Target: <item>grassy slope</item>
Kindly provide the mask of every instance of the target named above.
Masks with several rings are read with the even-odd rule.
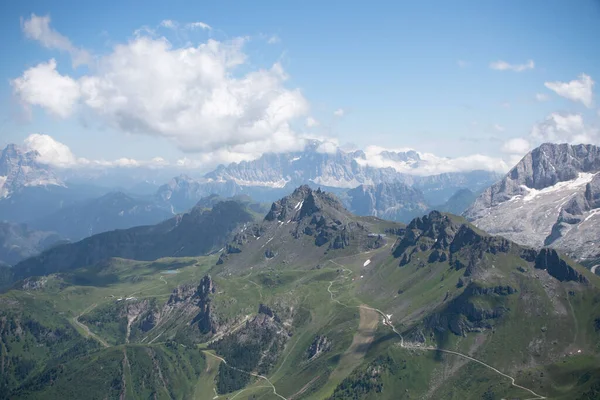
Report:
[[[389,328],[379,325],[373,345],[360,349],[362,361],[356,369],[357,358],[345,356],[358,330],[359,309],[344,307],[331,301],[327,288],[333,279],[336,299],[347,305],[369,304],[391,314],[396,327],[407,329],[428,313],[444,305],[444,298],[455,299],[464,289],[455,286],[463,271],[455,271],[443,263],[420,266],[411,263],[399,269],[398,262],[389,256],[391,245],[382,249],[357,255],[338,256],[341,252],[330,254],[320,261],[321,269],[315,269],[313,263],[302,265],[268,265],[260,269],[245,270],[244,274],[220,275],[215,256],[189,259],[165,259],[150,263],[119,260],[101,270],[81,270],[62,278],[50,277],[44,290],[6,293],[1,299],[12,298],[30,309],[46,310],[49,306],[65,318],[55,321],[59,325],[94,305],[99,309],[113,304],[118,297],[156,298],[161,305],[177,285],[186,282],[197,282],[205,273],[212,273],[218,291],[212,298],[221,323],[232,323],[255,313],[260,303],[295,309],[290,322],[292,334],[277,364],[267,376],[285,398],[324,398],[331,395],[342,382],[350,383],[363,380],[365,371],[381,368],[376,378],[383,386],[382,392],[366,392],[362,398],[421,398],[428,393],[434,398],[480,398],[484,396],[522,397],[524,392],[510,387],[507,380],[477,364],[449,355],[399,348],[398,338],[390,334]],[[493,332],[471,333],[464,337],[448,335],[443,347],[475,355],[502,370],[514,374],[520,383],[554,398],[567,398],[575,393],[585,393],[596,381],[599,346],[598,334],[593,327],[594,316],[600,316],[597,279],[587,274],[593,285],[585,289],[573,284],[571,289],[551,292],[552,281],[526,279],[515,267],[527,264],[511,256],[503,256],[491,261],[520,291],[503,300],[510,310],[509,316],[496,326]],[[114,382],[115,393],[125,385],[127,399],[156,393],[159,398],[166,394],[156,373],[149,377],[140,376],[140,371],[153,367],[154,359],[161,359],[162,372],[182,390],[170,395],[199,398],[214,397],[214,380],[219,360],[202,357],[190,360],[183,351],[181,360],[161,343],[149,346],[118,345],[68,363],[57,384],[51,388],[44,388],[31,397],[64,395],[70,377],[90,374],[89,381],[77,384],[92,387],[111,386],[107,376],[126,377]],[[332,338],[332,349],[309,361],[306,352],[316,335]],[[254,381],[238,398],[252,395],[265,399],[273,398],[272,389],[262,379]],[[90,326],[91,330],[112,344],[122,343],[121,332],[110,327]],[[106,365],[110,373],[93,377],[94,365]],[[341,280],[340,264],[351,270],[352,276]],[[79,284],[64,286],[64,281],[81,283],[102,282],[97,286]],[[381,367],[383,357],[395,360],[389,367]],[[124,349],[134,367],[124,367]],[[528,266],[527,274],[545,274]],[[177,269],[177,274],[164,274],[167,269]],[[528,354],[537,346],[540,356]],[[180,362],[189,364],[185,372]],[[147,349],[154,351],[154,357],[148,355]],[[334,262],[325,260],[335,256]],[[548,293],[554,294],[552,303]]]

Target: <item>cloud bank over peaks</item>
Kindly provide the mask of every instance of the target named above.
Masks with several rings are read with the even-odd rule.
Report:
[[[408,148],[392,150],[383,148],[378,146],[369,146],[364,150],[365,155],[365,159],[357,158],[356,160],[360,165],[381,168],[392,168],[399,172],[409,174],[426,176],[446,173],[479,170],[483,170],[504,173],[512,166],[502,159],[479,154],[475,154],[456,158],[440,157],[430,153],[419,152],[413,149]]]
[[[585,124],[582,114],[560,113],[550,113],[544,120],[540,121],[533,126],[528,136],[513,138],[505,142],[502,147],[502,151],[509,155],[511,162],[524,155],[533,148],[547,142],[556,143],[583,144],[600,144],[600,130],[596,127]]]
[[[276,63],[266,68],[253,68],[243,50],[247,38],[240,37],[224,41],[209,39],[197,45],[174,46],[168,39],[139,32],[137,36],[125,43],[116,44],[110,53],[98,56],[86,75],[78,77],[61,74],[54,59],[27,69],[21,76],[11,81],[14,95],[27,107],[37,106],[60,118],[67,118],[80,113],[91,116],[103,124],[125,133],[160,136],[170,139],[184,152],[210,153],[224,150],[239,154],[273,151],[285,151],[301,148],[302,141],[292,127],[295,121],[306,119],[310,105],[299,89],[287,88],[285,84],[288,78],[281,64]],[[69,51],[74,48],[69,40],[49,27],[50,18],[34,16],[23,22],[23,30],[28,36],[32,25],[43,27],[34,38],[47,47]],[[166,27],[175,26],[175,22],[166,20],[161,24]],[[196,25],[201,29],[209,29],[201,25]]]

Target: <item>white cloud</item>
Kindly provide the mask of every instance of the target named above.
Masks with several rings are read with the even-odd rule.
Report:
[[[503,132],[505,129],[506,128],[498,124],[494,124],[493,128],[498,132]]]
[[[131,168],[137,167],[160,168],[170,166],[169,162],[161,157],[157,157],[146,161],[129,158],[121,158],[112,161],[100,160],[91,160],[84,158],[78,158],[67,145],[56,140],[49,135],[35,133],[28,136],[24,141],[24,148],[29,151],[37,151],[39,154],[37,161],[41,163],[60,168],[99,168],[110,168],[114,167]]]
[[[344,116],[345,112],[342,108],[338,108],[340,109],[335,110],[333,114],[335,115],[333,116],[340,117]]]
[[[77,164],[77,159],[68,146],[55,140],[49,135],[35,133],[28,136],[24,141],[25,147],[29,150],[37,151],[40,155],[38,160],[42,163],[60,167],[67,167]]]
[[[507,109],[512,107],[511,106],[510,102],[504,102],[499,105],[502,107]]]
[[[470,66],[470,63],[467,61],[463,60],[459,60],[458,59],[457,64],[460,68],[466,68]]]
[[[278,62],[267,69],[252,70],[238,77],[233,70],[246,63],[247,56],[243,51],[244,37],[222,42],[211,39],[196,46],[174,47],[166,38],[155,38],[140,32],[138,36],[126,43],[116,45],[111,53],[100,57],[90,74],[75,79],[57,72],[55,60],[26,70],[23,76],[12,81],[14,92],[24,104],[40,106],[61,117],[68,117],[76,107],[90,111],[104,123],[123,132],[166,137],[173,140],[182,151],[212,153],[225,150],[234,154],[256,155],[264,152],[296,150],[302,147],[303,142],[290,126],[293,121],[308,114],[308,102],[299,90],[286,88],[287,75]]]
[[[161,20],[160,26],[166,28],[173,29],[177,28],[178,24],[175,21],[167,19],[162,21]]]
[[[335,154],[338,150],[338,146],[337,143],[330,141],[325,141],[318,146],[316,150],[319,153]]]
[[[309,117],[306,118],[306,122],[305,123],[306,127],[310,128],[315,127],[319,125],[319,122],[315,119],[314,118],[309,116]]]
[[[549,89],[561,96],[573,101],[579,101],[587,107],[591,109],[593,100],[593,90],[594,82],[591,77],[585,74],[581,74],[577,80],[573,80],[569,82],[546,82],[544,85]]]
[[[535,95],[535,99],[539,102],[544,102],[549,100],[549,98],[546,94],[538,93]]]
[[[281,42],[281,39],[276,35],[272,35],[267,41],[268,44],[276,44]]]
[[[456,172],[478,170],[483,170],[499,172],[508,172],[509,166],[503,159],[477,154],[453,158],[440,157],[430,153],[417,152],[421,161],[397,161],[383,155],[382,151],[401,153],[415,150],[408,148],[391,150],[376,146],[370,146],[365,149],[365,159],[357,158],[356,161],[361,165],[367,165],[378,168],[392,168],[399,172],[409,174],[426,176],[452,172]]]
[[[197,22],[188,23],[184,26],[188,29],[193,29],[212,30],[212,27],[204,22],[199,21]]]
[[[549,142],[578,144],[583,143],[598,143],[599,134],[598,130],[585,125],[583,118],[581,114],[568,114],[552,113],[544,120],[533,126],[530,135],[533,141],[538,143]]]
[[[80,87],[77,81],[67,76],[60,75],[56,70],[56,61],[52,58],[49,62],[40,64],[25,71],[22,76],[11,81],[11,85],[14,93],[21,101],[25,106],[32,105],[41,106],[54,115],[64,118],[68,117],[72,112],[80,96]]]
[[[508,154],[521,155],[521,156],[525,154],[530,150],[531,146],[528,140],[523,138],[513,138],[504,143],[501,149],[501,151]]]
[[[533,60],[529,60],[523,64],[511,64],[504,61],[500,60],[495,62],[490,63],[490,68],[496,70],[504,71],[508,70],[516,72],[520,72],[536,68]]]
[[[55,49],[67,52],[71,55],[74,66],[90,63],[92,57],[88,52],[73,45],[69,39],[51,28],[50,29],[51,16],[38,16],[32,13],[29,19],[22,20],[21,26],[24,33],[27,38],[35,40],[39,42],[45,47],[51,49]]]

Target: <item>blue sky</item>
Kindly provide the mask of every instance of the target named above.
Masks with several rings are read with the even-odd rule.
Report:
[[[146,160],[159,156],[171,161],[185,157],[206,164],[254,157],[262,151],[294,149],[300,136],[324,137],[365,148],[372,145],[390,148],[410,147],[440,156],[461,157],[479,154],[511,163],[527,149],[543,141],[597,141],[600,116],[593,81],[600,78],[600,52],[596,43],[600,35],[600,1],[584,0],[575,2],[557,1],[349,2],[345,1],[313,2],[198,2],[126,2],[28,1],[4,3],[0,16],[0,49],[2,53],[0,95],[3,112],[0,143],[21,142],[33,132],[48,135],[68,146],[77,157],[112,160],[123,157]],[[231,56],[223,76],[211,69],[207,77],[195,72],[206,67],[202,58],[177,57],[176,51],[196,48],[210,40],[220,44],[219,50],[211,53],[218,61]],[[147,53],[146,61],[133,58],[135,40],[145,40],[144,52],[158,51],[164,58]],[[112,78],[122,56],[136,78]],[[217,86],[234,97],[205,103]],[[23,23],[31,20],[34,13],[38,29],[49,15],[45,30],[35,34]],[[33,79],[25,71],[51,71],[49,60],[55,59],[54,73]],[[74,89],[73,98],[56,100],[66,108],[59,109],[53,96]],[[172,100],[147,105],[145,99],[164,97]],[[181,70],[175,62],[199,63]],[[156,58],[158,70],[145,73],[144,68],[152,69]],[[68,86],[52,86],[54,78]],[[264,99],[265,90],[276,94]],[[192,26],[197,21],[211,27]]]

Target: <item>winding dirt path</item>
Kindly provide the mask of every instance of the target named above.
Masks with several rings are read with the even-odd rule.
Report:
[[[94,309],[97,305],[98,304],[94,304],[80,314],[77,316],[72,318],[72,322],[79,327],[84,330],[85,333],[87,337],[91,337],[97,341],[103,346],[107,348],[111,346],[105,341],[90,330],[88,326],[82,323],[78,320],[78,318]]]
[[[331,300],[344,307],[351,308],[368,309],[376,312],[382,316],[384,325],[389,326],[395,334],[399,336],[401,341],[400,344],[402,348],[427,351],[435,351],[455,355],[480,364],[506,378],[510,380],[512,386],[526,391],[535,396],[524,400],[541,400],[546,399],[546,397],[538,394],[530,389],[515,383],[515,378],[502,372],[490,365],[482,361],[462,353],[438,348],[431,346],[424,346],[412,343],[405,343],[403,335],[397,331],[391,320],[391,317],[386,314],[382,311],[378,309],[363,305],[355,306],[350,306],[345,304],[334,298],[334,293],[331,289],[332,285],[341,278],[339,277],[330,282],[327,289],[330,295]],[[342,268],[345,274],[340,277],[344,279],[351,275],[352,271],[340,264],[332,260],[329,260],[334,264]]]
[[[227,363],[227,361],[223,358],[207,351],[204,351],[204,353],[209,355],[220,360],[226,365],[230,368],[242,373],[253,376],[254,377],[265,380],[273,390],[273,394],[279,398],[285,400],[289,400],[277,393],[276,388],[270,380],[266,377],[262,375],[240,369],[236,367],[234,367]]]

